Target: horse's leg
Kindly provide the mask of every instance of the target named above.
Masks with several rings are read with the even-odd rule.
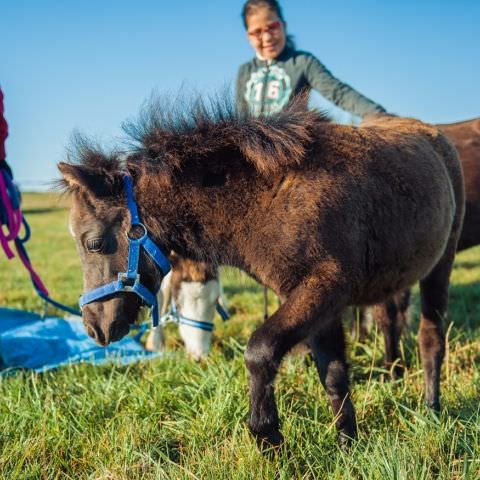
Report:
[[[158,309],[161,317],[166,314],[170,307],[172,291],[171,290],[171,279],[172,275],[170,271],[162,280],[161,287],[157,295]],[[165,347],[165,338],[163,325],[159,325],[150,329],[145,346],[146,350],[150,351],[159,352],[163,351]]]
[[[398,319],[399,311],[395,298],[391,298],[385,302],[374,306],[374,317],[383,333],[385,346],[385,365],[386,369],[391,370],[393,365],[395,365],[392,371],[392,376],[395,380],[403,375],[403,369],[399,362],[400,357],[399,346],[399,340]]]
[[[395,300],[397,308],[397,317],[396,321],[397,329],[397,336],[399,340],[402,335],[404,329],[408,323],[408,312],[410,305],[411,292],[410,289],[405,289],[395,294]]]
[[[156,352],[162,352],[165,348],[165,338],[162,324],[157,326],[150,329],[149,334],[146,341],[145,348],[146,350]]]
[[[325,389],[332,408],[335,419],[337,429],[339,433],[339,440],[343,443],[355,438],[356,434],[356,425],[355,414],[349,390],[348,367],[345,356],[345,344],[343,328],[341,321],[341,315],[331,325],[329,329],[325,329],[311,337],[309,341],[321,382]]]
[[[248,343],[245,355],[246,365],[250,375],[250,406],[249,425],[252,432],[261,443],[266,442],[272,445],[278,445],[284,440],[279,430],[279,420],[274,395],[274,380],[283,356],[296,344],[312,335],[313,331],[322,328],[322,318],[330,320],[333,306],[339,301],[339,291],[335,289],[327,290],[324,282],[317,278],[311,278],[295,289],[283,304],[264,324],[254,331]]]
[[[427,405],[436,411],[440,411],[440,371],[445,352],[445,339],[442,325],[443,317],[447,308],[449,279],[454,257],[454,249],[450,248],[444,256],[427,277],[420,282],[421,306],[421,316],[419,334],[420,354],[424,372],[425,386],[425,398]]]

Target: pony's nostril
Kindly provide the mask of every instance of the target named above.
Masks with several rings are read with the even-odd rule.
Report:
[[[108,334],[109,342],[113,342],[119,340],[125,336],[129,331],[131,327],[127,324],[120,323],[116,322],[117,323],[114,323],[110,326]]]
[[[97,334],[95,329],[89,325],[86,325],[86,330],[88,335],[93,338],[95,339],[97,338]]]
[[[109,342],[105,337],[102,331],[99,327],[86,324],[85,326],[88,335],[93,338],[96,342],[102,346],[106,346]]]

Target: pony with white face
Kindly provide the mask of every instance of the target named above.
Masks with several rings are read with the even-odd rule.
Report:
[[[196,360],[204,359],[209,353],[211,348],[214,320],[217,304],[222,297],[220,284],[217,269],[204,262],[194,262],[174,254],[170,259],[172,263],[172,271],[163,279],[158,296],[158,303],[161,311],[162,319],[171,318],[174,322],[179,324],[179,332],[184,343],[187,355]],[[146,344],[146,349],[153,351],[162,351],[166,345],[162,321],[158,326],[151,329]]]

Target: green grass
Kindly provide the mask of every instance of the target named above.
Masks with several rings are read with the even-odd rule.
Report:
[[[266,457],[259,452],[246,427],[247,382],[243,353],[247,339],[262,316],[262,290],[243,274],[229,270],[224,272],[225,289],[234,315],[228,323],[216,325],[213,354],[204,363],[194,363],[185,358],[174,327],[169,328],[169,354],[164,358],[127,367],[78,365],[42,374],[23,372],[0,379],[0,478],[139,479],[279,479],[350,478],[383,479],[480,478],[480,248],[460,254],[455,267],[448,318],[448,355],[444,365],[442,386],[443,410],[438,420],[422,404],[423,381],[416,343],[418,299],[414,298],[412,327],[403,340],[402,349],[410,364],[403,381],[385,382],[386,373],[382,367],[383,342],[375,329],[365,345],[349,344],[353,396],[358,416],[359,438],[349,452],[343,453],[336,445],[332,417],[314,367],[301,357],[291,355],[283,364],[277,382],[277,398],[287,444],[276,457]],[[78,258],[67,228],[66,200],[47,194],[24,194],[24,208],[34,231],[29,250],[31,258],[54,297],[75,307],[82,283]],[[26,273],[17,260],[7,261],[0,255],[0,305],[42,311],[42,303],[34,294]],[[272,294],[271,309],[276,304]]]

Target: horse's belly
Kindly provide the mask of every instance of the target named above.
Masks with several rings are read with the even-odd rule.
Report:
[[[439,261],[443,255],[450,237],[455,214],[454,204],[446,205],[437,211],[437,218],[416,225],[406,226],[403,231],[398,233],[397,241],[394,246],[389,244],[379,245],[377,249],[372,249],[373,259],[366,259],[370,264],[369,278],[357,304],[371,304],[381,302],[396,292],[409,287],[413,284],[427,276]]]

